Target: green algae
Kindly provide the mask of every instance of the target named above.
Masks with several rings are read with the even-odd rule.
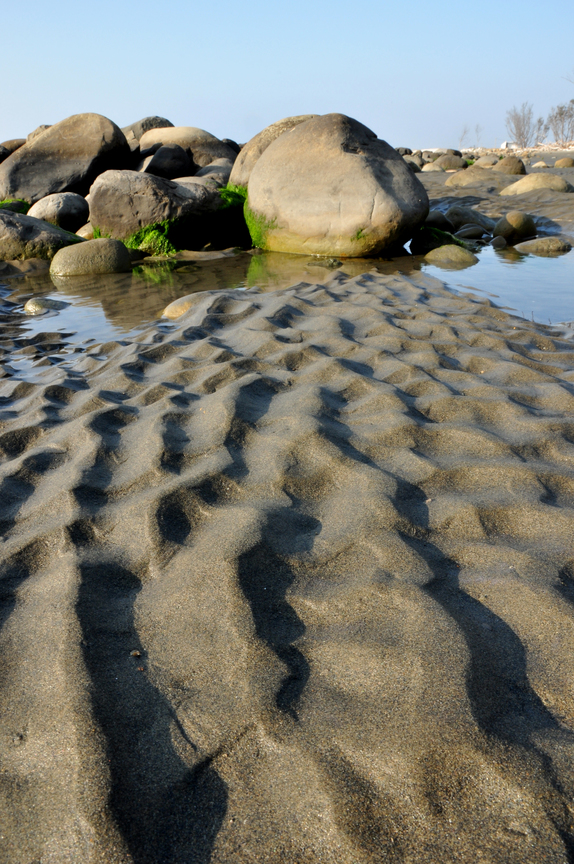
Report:
[[[230,207],[234,207],[239,206],[243,207],[247,199],[247,187],[228,183],[227,185],[219,190],[220,199],[221,199],[220,209],[226,209]]]
[[[13,199],[9,198],[0,201],[0,209],[3,209],[22,214],[26,214],[32,205],[23,199]]]
[[[253,246],[263,249],[267,249],[266,240],[268,232],[276,227],[276,219],[268,220],[265,216],[255,214],[250,208],[246,198],[244,206],[244,217],[251,239]]]

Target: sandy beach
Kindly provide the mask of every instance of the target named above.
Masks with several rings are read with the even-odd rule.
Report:
[[[2,381],[1,422],[3,524],[0,643],[1,859],[11,864],[219,862],[505,862],[573,861],[574,639],[574,346],[549,327],[526,322],[471,294],[456,296],[424,274],[383,275],[374,270],[355,277],[338,272],[321,284],[302,283],[275,293],[198,292],[191,310],[169,328],[151,327],[135,338],[89,349],[60,381]],[[49,355],[51,335],[35,341]]]

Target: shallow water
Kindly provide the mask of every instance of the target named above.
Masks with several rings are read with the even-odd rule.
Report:
[[[497,251],[486,246],[479,254],[479,263],[463,270],[446,270],[426,264],[422,258],[407,256],[390,261],[379,259],[321,259],[305,256],[264,253],[256,255],[245,253],[209,261],[185,263],[176,270],[168,263],[138,267],[133,273],[71,278],[51,278],[47,270],[4,279],[0,291],[5,307],[18,331],[18,338],[28,341],[42,333],[60,334],[65,345],[49,360],[56,365],[71,366],[75,358],[69,356],[98,344],[133,336],[160,318],[165,307],[175,299],[199,291],[224,289],[274,291],[302,282],[313,284],[326,282],[338,269],[352,276],[374,269],[386,274],[423,272],[436,277],[456,291],[476,291],[525,318],[545,323],[571,322],[574,318],[574,252],[554,258],[523,257],[512,250]],[[26,300],[34,296],[45,296],[69,303],[63,310],[33,316],[23,314]],[[11,375],[29,377],[38,360],[25,352],[10,355]]]

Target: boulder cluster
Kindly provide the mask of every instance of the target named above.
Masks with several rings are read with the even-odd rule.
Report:
[[[244,146],[192,126],[175,126],[164,117],[147,117],[122,129],[105,117],[92,113],[74,115],[52,126],[42,125],[25,138],[0,143],[0,261],[35,257],[49,259],[58,275],[121,272],[146,255],[170,255],[178,251],[252,246],[271,251],[341,257],[392,256],[412,239],[411,250],[430,252],[438,245],[451,245],[454,258],[463,256],[464,240],[485,242],[494,236],[511,243],[535,235],[533,225],[510,212],[501,231],[485,224],[479,237],[477,225],[428,224],[429,200],[417,173],[428,171],[452,172],[446,185],[471,185],[491,171],[509,175],[526,175],[525,165],[519,157],[487,154],[473,162],[458,150],[412,152],[407,148],[393,148],[360,122],[342,114],[304,115],[285,118],[262,130]],[[560,175],[537,173],[514,179],[500,194],[517,195],[542,185],[558,191],[574,191]],[[445,233],[457,239],[449,243]]]

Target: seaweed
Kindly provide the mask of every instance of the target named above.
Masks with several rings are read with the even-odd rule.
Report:
[[[276,219],[268,220],[265,216],[255,214],[249,207],[248,199],[246,199],[244,206],[244,217],[252,242],[254,246],[262,249],[266,249],[266,238],[269,231],[276,227]]]
[[[21,214],[26,214],[32,205],[23,199],[14,199],[8,198],[0,201],[0,209],[4,209]]]
[[[243,207],[247,199],[247,187],[228,183],[227,185],[219,190],[220,198],[221,200],[220,209],[226,209],[230,207],[240,206]]]

